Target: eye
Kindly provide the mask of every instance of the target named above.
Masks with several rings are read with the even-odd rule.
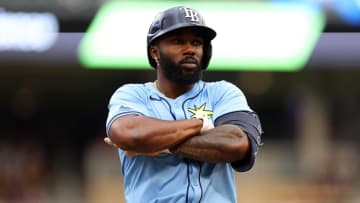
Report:
[[[174,38],[170,41],[174,44],[183,44],[184,42],[182,39],[178,38]]]
[[[197,40],[193,40],[192,43],[194,46],[199,46],[203,45],[203,40],[195,39]]]

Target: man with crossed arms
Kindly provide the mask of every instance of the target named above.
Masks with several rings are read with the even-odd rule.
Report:
[[[110,99],[108,116],[106,124],[107,136],[105,142],[119,149],[119,153],[124,181],[125,198],[128,203],[167,203],[176,202],[232,203],[237,201],[234,174],[234,170],[240,172],[246,171],[253,167],[258,147],[261,142],[262,129],[257,114],[248,106],[246,98],[242,91],[234,85],[226,81],[206,82],[201,80],[202,73],[208,66],[211,56],[212,47],[211,42],[216,36],[216,31],[206,26],[203,18],[199,12],[192,8],[177,6],[158,13],[151,25],[147,37],[147,50],[149,63],[157,71],[157,77],[155,81],[142,84],[126,84],[117,89]]]

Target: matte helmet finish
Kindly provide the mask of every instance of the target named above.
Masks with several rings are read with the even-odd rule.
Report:
[[[156,68],[156,64],[155,60],[151,57],[150,52],[150,47],[155,40],[160,37],[170,32],[174,31],[178,29],[185,28],[189,27],[198,29],[204,38],[204,50],[203,57],[202,61],[203,69],[206,69],[209,63],[212,53],[212,49],[211,40],[216,37],[216,32],[211,28],[206,26],[203,18],[199,12],[195,9],[183,6],[176,6],[178,7],[173,7],[161,12],[156,16],[151,25],[148,32],[147,39],[147,47],[148,61],[152,67]]]

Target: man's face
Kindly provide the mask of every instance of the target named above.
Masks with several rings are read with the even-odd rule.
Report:
[[[192,84],[196,82],[201,79],[202,73],[202,68],[203,46],[204,42],[203,38],[198,35],[191,29],[183,29],[178,31],[174,32],[162,39],[159,43],[159,63],[162,71],[166,78],[175,83],[185,85]]]

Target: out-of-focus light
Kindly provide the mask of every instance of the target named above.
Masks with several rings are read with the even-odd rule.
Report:
[[[326,0],[270,0],[271,2],[276,3],[281,3],[290,4],[288,3],[295,4],[301,4],[311,6],[315,6],[319,8],[323,7],[321,6],[325,3],[324,1]]]
[[[333,2],[335,9],[344,20],[347,23],[352,26],[360,26],[360,0],[333,0]]]
[[[49,49],[54,43],[57,38],[58,32],[58,22],[56,18],[53,14],[49,13],[38,13],[12,12],[8,12],[0,8],[0,51],[36,51],[40,52]]]
[[[190,1],[186,5],[197,9],[203,15],[208,25],[217,31],[218,35],[213,41],[213,56],[208,70],[266,70],[295,71],[304,66],[325,24],[325,19],[323,13],[315,7],[301,4],[282,4],[259,2],[220,2],[209,2],[205,3]],[[99,11],[80,44],[79,51],[80,60],[85,67],[92,68],[107,68],[142,69],[149,67],[146,55],[146,34],[155,14],[164,9],[184,3],[175,2],[125,2],[113,1],[104,5]]]

